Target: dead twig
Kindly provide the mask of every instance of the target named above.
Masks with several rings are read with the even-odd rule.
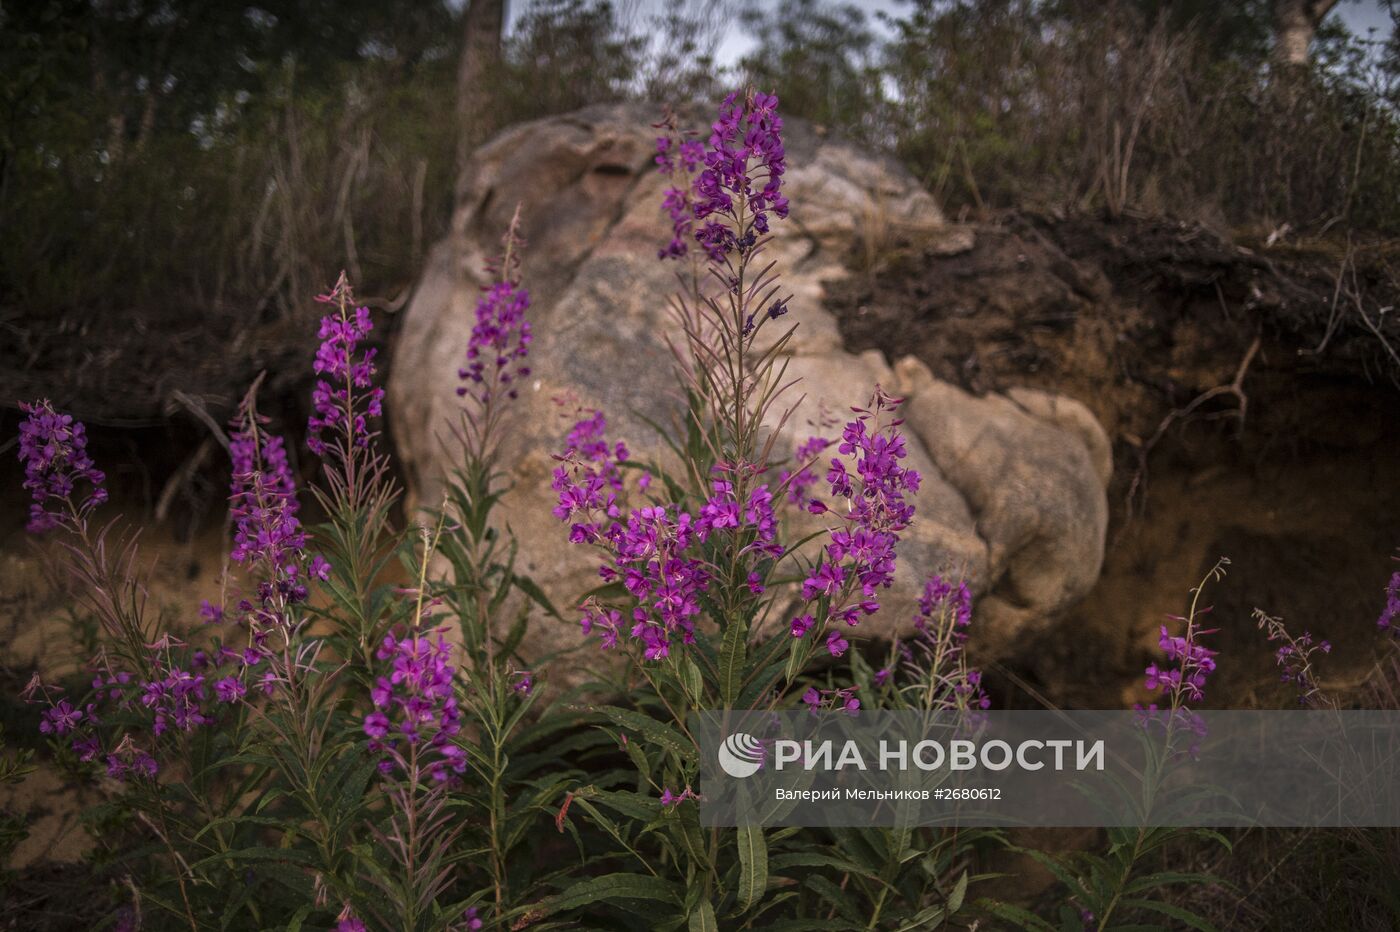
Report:
[[[1138,494],[1142,493],[1145,499],[1148,459],[1152,451],[1175,423],[1192,418],[1203,405],[1222,396],[1234,396],[1237,405],[1232,409],[1200,416],[1207,418],[1233,417],[1237,419],[1239,431],[1243,429],[1247,415],[1249,398],[1242,385],[1250,367],[1262,344],[1262,336],[1256,335],[1244,355],[1231,382],[1213,387],[1200,394],[1185,406],[1171,410],[1162,420],[1150,438],[1137,444],[1138,465],[1126,494],[1126,510],[1125,530],[1133,517]]]

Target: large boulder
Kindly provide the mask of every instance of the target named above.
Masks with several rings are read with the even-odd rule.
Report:
[[[450,437],[461,412],[457,378],[488,259],[519,204],[525,239],[524,279],[533,296],[532,383],[522,392],[502,453],[513,483],[500,512],[520,542],[520,565],[563,605],[596,583],[596,558],[569,542],[552,514],[551,470],[569,424],[562,415],[581,405],[606,411],[611,439],[625,439],[637,457],[661,455],[661,445],[646,422],[668,424],[679,406],[666,337],[675,334],[667,307],[677,267],[655,259],[670,230],[659,205],[666,180],[653,169],[652,114],[634,106],[592,108],[515,127],[480,149],[470,164],[450,236],[437,245],[406,312],[394,354],[389,390],[390,422],[415,507],[436,505],[453,464]],[[946,223],[930,197],[899,166],[790,123],[786,191],[792,205],[790,220],[777,223],[768,257],[776,260],[798,329],[789,349],[788,374],[802,377],[801,401],[777,447],[789,451],[821,422],[867,400],[877,384],[905,397],[911,463],[924,474],[916,521],[901,542],[902,569],[884,609],[863,631],[891,635],[908,628],[922,579],[933,570],[967,577],[982,596],[976,642],[983,655],[1015,654],[1020,634],[1044,627],[1095,583],[1103,557],[1109,443],[1088,409],[1071,399],[1035,392],[977,398],[936,379],[915,359],[892,366],[877,352],[845,352],[833,315],[823,308],[824,283],[848,275],[846,264],[857,247],[872,249],[893,230],[913,232],[948,252],[969,248],[971,232]],[[571,624],[564,630],[542,629],[541,644],[559,646],[582,637]]]

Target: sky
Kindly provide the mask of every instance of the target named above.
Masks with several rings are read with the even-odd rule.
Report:
[[[1390,30],[1390,17],[1383,7],[1383,0],[1343,0],[1331,15],[1340,17],[1351,31],[1365,37],[1369,29],[1376,29],[1381,37]],[[721,39],[717,53],[720,65],[733,65],[754,47],[753,38],[746,33],[736,18]],[[675,0],[614,0],[625,16],[644,23],[652,13],[674,4]],[[876,14],[881,12],[897,16],[910,5],[896,0],[864,0],[856,4],[867,12],[873,25],[879,31],[880,24]],[[527,0],[515,0],[509,3],[509,18],[512,25],[529,6]],[[757,0],[763,7],[776,7],[776,0]]]

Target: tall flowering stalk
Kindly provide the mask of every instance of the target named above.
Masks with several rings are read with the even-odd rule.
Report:
[[[968,664],[965,648],[973,618],[973,603],[971,591],[966,580],[951,581],[935,573],[926,581],[914,620],[914,636],[894,642],[887,665],[875,674],[876,685],[894,684],[896,677],[905,681],[897,687],[902,699],[913,707],[929,711],[972,712],[990,709],[990,701],[982,685],[981,672]]]
[[[135,572],[136,547],[134,535],[121,540],[113,533],[114,523],[94,527],[95,512],[108,498],[104,473],[98,469],[88,453],[86,427],[70,415],[57,411],[47,399],[19,405],[26,416],[19,427],[19,458],[25,469],[24,489],[31,495],[28,529],[34,534],[58,533],[63,563],[75,582],[75,594],[93,613],[113,640],[127,670],[145,674],[151,672],[145,645],[154,637],[145,617],[145,592]]]
[[[430,590],[456,620],[461,634],[461,677],[468,684],[461,694],[462,728],[473,735],[472,742],[445,743],[443,753],[459,755],[438,763],[436,772],[451,781],[464,772],[475,783],[471,809],[473,831],[479,831],[493,912],[503,916],[513,895],[507,860],[520,837],[512,837],[506,821],[513,809],[511,758],[536,697],[534,675],[515,651],[532,610],[558,616],[539,588],[515,570],[516,541],[494,524],[492,515],[504,492],[498,453],[521,391],[531,373],[529,354],[533,340],[529,291],[523,286],[520,211],[518,207],[502,239],[502,252],[486,266],[492,282],[483,288],[467,338],[457,391],[462,404],[458,435],[460,455],[440,513],[437,549],[449,568],[449,578],[435,584],[422,577],[419,589]],[[429,813],[437,803],[436,788],[421,797]],[[518,606],[516,622],[506,628],[507,606]],[[471,923],[482,925],[473,907]]]
[[[1143,734],[1144,761],[1140,783],[1124,797],[1138,807],[1139,826],[1108,829],[1109,845],[1106,855],[1084,853],[1068,858],[1075,871],[1061,871],[1060,876],[1074,878],[1069,890],[1079,905],[1084,928],[1101,932],[1113,928],[1122,911],[1141,907],[1146,892],[1175,884],[1208,882],[1210,875],[1159,873],[1140,877],[1137,868],[1142,860],[1181,838],[1187,830],[1153,827],[1161,810],[1172,805],[1172,794],[1164,790],[1168,767],[1184,755],[1194,755],[1206,733],[1203,721],[1190,707],[1204,698],[1204,687],[1216,668],[1216,652],[1203,646],[1200,639],[1215,632],[1202,627],[1202,618],[1211,610],[1200,603],[1208,584],[1223,579],[1230,560],[1221,557],[1192,591],[1187,615],[1171,618],[1182,625],[1182,634],[1174,635],[1163,625],[1158,642],[1166,661],[1149,665],[1145,672],[1147,689],[1160,694],[1163,702],[1136,707]],[[1224,842],[1217,832],[1196,832],[1203,837]]]
[[[20,408],[26,415],[19,432],[19,458],[25,469],[23,487],[32,497],[28,530],[32,533],[41,533],[62,526],[72,529],[85,522],[92,510],[106,501],[105,475],[96,468],[86,449],[87,441],[85,426],[68,415],[55,411],[47,399],[33,403],[21,403]],[[88,486],[86,494],[79,494],[82,485]]]
[[[386,634],[375,655],[383,672],[376,679],[370,693],[373,708],[363,719],[362,727],[369,751],[379,758],[378,766],[389,803],[388,828],[375,831],[381,845],[391,853],[398,875],[392,881],[374,872],[368,877],[394,907],[390,912],[377,905],[365,907],[384,924],[414,929],[437,911],[437,901],[453,880],[455,871],[448,859],[449,849],[463,829],[448,807],[448,791],[460,783],[467,766],[467,754],[459,740],[464,715],[458,704],[454,653],[441,628],[429,629],[425,624],[433,607],[427,591],[427,568],[441,534],[441,525],[435,530],[422,529],[412,620],[402,635]]]
[[[606,435],[606,416],[591,409],[573,423],[554,474],[555,516],[568,527],[570,541],[598,552],[600,587],[580,605],[582,630],[604,648],[625,651],[648,688],[637,704],[671,733],[687,735],[686,708],[775,709],[801,702],[814,710],[860,711],[857,686],[808,686],[807,668],[814,655],[839,658],[852,648],[846,635],[879,608],[883,592],[893,582],[899,536],[911,523],[921,476],[907,465],[898,400],[875,386],[871,402],[854,410],[838,442],[810,436],[785,468],[773,454],[790,416],[784,359],[793,331],[775,265],[763,257],[775,226],[789,214],[783,187],[786,158],[776,97],[751,91],[726,97],[704,145],[680,130],[670,113],[661,125],[656,164],[669,181],[661,207],[671,222],[671,239],[658,251],[661,260],[684,260],[672,305],[680,337],[671,347],[685,402],[682,424],[668,443],[678,462],[674,468],[632,461],[626,445]],[[674,792],[695,779],[693,758],[677,750],[640,768],[668,827],[693,817],[692,794]],[[686,869],[705,878],[702,902],[726,895],[714,865],[734,856],[731,839],[714,832]],[[779,508],[785,500],[825,522],[811,555],[786,540]],[[598,712],[624,731],[636,727],[636,712],[608,707]],[[752,891],[727,915],[734,920],[755,906]],[[750,858],[763,833],[751,831],[739,858]],[[895,863],[879,867],[895,877],[904,869]],[[795,616],[783,614],[794,600],[801,606]],[[889,895],[878,893],[877,917]]]
[[[1277,645],[1274,649],[1275,663],[1279,671],[1280,681],[1295,689],[1298,704],[1313,707],[1332,705],[1332,700],[1322,692],[1313,667],[1315,654],[1330,654],[1333,645],[1327,640],[1316,640],[1308,630],[1296,636],[1290,632],[1281,619],[1271,616],[1259,609],[1255,609],[1254,616],[1258,628],[1265,633],[1268,641]]]
[[[88,455],[85,426],[45,401],[20,405],[26,416],[20,428],[19,457],[25,468],[24,488],[32,495],[29,528],[34,533],[59,532],[62,562],[77,584],[76,595],[100,621],[104,644],[93,666],[106,670],[95,678],[89,700],[75,704],[35,675],[20,697],[47,707],[41,714],[40,732],[67,745],[80,765],[97,766],[124,788],[125,798],[169,854],[180,901],[171,911],[197,929],[187,873],[180,861],[170,817],[178,804],[168,801],[157,779],[162,769],[156,750],[163,735],[167,751],[183,742],[177,737],[207,723],[204,677],[180,662],[179,644],[166,635],[154,639],[146,615],[145,589],[134,568],[137,551],[134,536],[112,546],[114,523],[94,528],[95,510],[107,500],[105,477]]]
[[[399,494],[386,457],[379,448],[378,420],[383,414],[384,389],[377,384],[376,348],[364,346],[374,329],[370,308],[357,304],[351,284],[343,270],[332,288],[315,300],[329,309],[319,321],[318,345],[312,365],[317,378],[312,395],[312,411],[307,424],[307,448],[321,458],[324,487],[313,485],[310,490],[328,519],[317,538],[331,558],[315,557],[310,571],[323,582],[338,607],[339,625],[333,636],[339,647],[356,653],[368,666],[394,612],[386,609],[375,584],[391,555],[396,536],[391,527],[391,510]]]
[[[1377,621],[1378,628],[1387,633],[1394,634],[1400,634],[1400,570],[1396,570],[1390,578],[1385,591],[1386,602]]]
[[[905,497],[917,493],[921,479],[919,472],[900,464],[908,456],[899,428],[902,420],[892,417],[901,402],[877,388],[868,408],[853,408],[857,416],[845,426],[837,451],[852,462],[833,457],[825,474],[832,499],[843,503],[839,510],[813,500],[808,510],[839,521],[828,533],[828,542],[802,582],[801,595],[806,605],[788,624],[792,638],[809,642],[804,650],[794,650],[793,657],[804,663],[812,642],[823,641],[829,654],[840,657],[849,646],[841,626],[852,627],[879,610],[879,592],[893,583],[898,535],[913,521],[914,507]]]
[[[528,354],[534,336],[527,315],[531,299],[521,283],[521,254],[525,243],[519,232],[520,212],[518,207],[502,239],[502,253],[487,265],[494,282],[484,287],[475,309],[474,323],[464,348],[465,363],[458,371],[457,395],[463,400],[458,436],[461,458],[453,474],[442,513],[450,532],[442,539],[442,552],[452,568],[452,581],[441,593],[458,618],[468,659],[480,673],[500,674],[495,641],[501,634],[492,631],[489,624],[493,599],[510,589],[517,581],[513,573],[514,544],[502,547],[502,539],[491,523],[491,515],[503,492],[498,463],[499,446],[506,420],[523,382],[529,375]]]
[[[465,362],[458,372],[460,384],[456,394],[464,399],[462,439],[466,460],[490,464],[494,462],[502,424],[512,402],[518,397],[520,385],[532,373],[528,363],[529,349],[533,341],[532,327],[527,315],[530,305],[529,293],[521,285],[521,255],[525,242],[519,231],[520,211],[518,206],[502,239],[502,254],[488,264],[487,271],[494,281],[484,288],[475,308],[474,322],[465,351]]]
[[[334,312],[322,317],[318,334],[320,341],[313,364],[317,379],[312,398],[314,410],[308,421],[307,446],[325,460],[329,471],[340,474],[346,494],[352,494],[367,483],[356,472],[363,458],[356,451],[367,451],[377,434],[370,419],[382,416],[383,389],[374,383],[376,349],[362,346],[374,326],[368,307],[355,306],[353,291],[343,270],[331,291],[316,297],[317,302],[332,306]]]
[[[255,387],[241,403],[230,438],[232,469],[229,515],[234,527],[230,559],[243,567],[252,584],[252,592],[237,603],[236,610],[255,648],[264,651],[273,637],[280,648],[291,649],[305,618],[296,608],[308,599],[310,579],[326,579],[331,566],[322,558],[307,555],[307,536],[297,516],[300,507],[282,438],[268,432],[269,419],[257,413]]]

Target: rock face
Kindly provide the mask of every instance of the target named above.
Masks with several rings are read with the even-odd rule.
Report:
[[[487,261],[519,202],[525,239],[524,279],[533,299],[532,383],[522,392],[511,432],[501,447],[514,483],[500,513],[520,541],[520,564],[563,606],[596,583],[596,559],[582,548],[572,547],[552,514],[551,453],[560,449],[575,404],[604,410],[611,439],[626,439],[636,459],[658,454],[661,447],[647,421],[668,424],[678,405],[665,336],[672,330],[666,297],[674,289],[676,266],[655,259],[670,230],[659,205],[666,180],[653,169],[652,112],[634,107],[598,107],[513,128],[477,152],[470,166],[450,236],[436,247],[408,308],[394,355],[388,395],[392,428],[415,505],[435,506],[452,467],[450,439],[462,405],[454,391]],[[968,577],[981,596],[973,642],[983,657],[1015,654],[1020,636],[1053,623],[1055,613],[1084,595],[1098,578],[1104,548],[1109,443],[1088,409],[1072,399],[1031,391],[977,398],[934,378],[920,362],[906,358],[892,368],[877,351],[854,355],[843,350],[834,317],[822,307],[823,283],[847,275],[845,263],[857,248],[877,249],[887,230],[912,228],[948,252],[971,247],[971,232],[946,224],[932,199],[898,167],[790,123],[785,191],[792,203],[791,218],[778,224],[766,258],[776,260],[797,328],[787,369],[805,395],[776,449],[791,450],[827,420],[867,401],[876,384],[905,397],[910,464],[925,476],[915,523],[901,541],[901,572],[881,611],[861,633],[890,635],[907,628],[924,577],[935,570]],[[546,622],[534,627],[541,649],[565,647],[581,639],[575,624],[560,629]]]

